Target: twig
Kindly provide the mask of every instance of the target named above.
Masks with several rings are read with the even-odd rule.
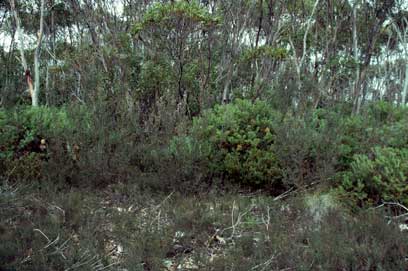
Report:
[[[291,188],[285,192],[279,195],[273,199],[273,201],[277,201],[286,197],[294,190],[294,187]]]
[[[263,263],[257,265],[251,268],[251,270],[255,270],[262,267],[261,271],[266,270],[266,268],[272,264],[276,257],[276,255],[273,255],[270,259]]]
[[[47,235],[46,235],[39,229],[35,229],[32,231],[36,231],[43,235],[47,240],[49,244],[51,242]]]

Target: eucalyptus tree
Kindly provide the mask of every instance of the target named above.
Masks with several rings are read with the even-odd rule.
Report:
[[[396,33],[398,42],[400,45],[400,49],[402,53],[402,59],[404,63],[405,61],[405,72],[404,76],[400,76],[401,80],[402,82],[403,80],[403,86],[401,96],[401,102],[402,106],[407,104],[408,80],[408,20],[406,16],[403,15],[408,15],[408,14],[402,12],[402,16],[398,16],[397,18],[392,21],[391,26],[392,24],[393,29]]]
[[[352,95],[353,99],[353,112],[358,114],[365,97],[366,79],[368,70],[370,66],[373,55],[379,53],[380,37],[381,37],[384,24],[396,6],[397,2],[396,0],[378,0],[370,2],[364,2],[359,6],[359,10],[362,15],[359,18],[356,28],[360,35],[356,37],[356,44],[357,40],[362,43],[359,47],[360,54],[358,57],[358,75],[355,82]],[[355,6],[356,10],[357,6]]]
[[[15,0],[10,0],[10,4],[13,14],[15,21],[17,31],[19,38],[19,47],[22,67],[23,67],[29,90],[32,101],[32,106],[37,107],[39,104],[40,82],[40,55],[42,46],[44,31],[44,18],[45,0],[41,0],[40,4],[38,8],[39,18],[39,25],[36,42],[34,56],[34,82],[33,82],[30,70],[27,63],[24,51],[25,44],[23,39],[21,22],[18,13]]]
[[[174,85],[172,89],[167,89],[175,93],[174,97],[179,108],[184,107],[188,115],[193,115],[199,112],[202,105],[202,100],[206,90],[208,83],[204,83],[194,86],[194,82],[198,79],[205,81],[210,80],[211,72],[211,51],[208,42],[211,38],[211,31],[219,22],[219,18],[213,15],[205,8],[197,2],[178,1],[180,2],[161,3],[157,3],[147,10],[141,21],[134,26],[133,31],[136,39],[144,51],[144,58],[147,62],[142,65],[150,65],[149,62],[162,68],[164,78],[168,72],[174,76]],[[153,89],[145,89],[147,95],[152,96],[153,104],[166,89],[158,89],[152,85]],[[200,58],[200,54],[208,54],[206,58]]]

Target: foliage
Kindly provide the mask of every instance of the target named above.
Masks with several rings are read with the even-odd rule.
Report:
[[[408,189],[407,181],[408,179],[408,149],[400,149],[385,147],[386,148],[375,147],[369,155],[362,154],[354,155],[353,160],[350,166],[350,170],[343,172],[340,189],[354,198],[361,202],[367,202],[377,204],[386,201],[400,202],[404,204],[408,203],[407,193]]]
[[[338,161],[338,150],[336,142],[339,136],[339,128],[337,124],[339,115],[329,110],[320,109],[309,113],[303,117],[287,115],[277,129],[276,146],[276,152],[283,171],[286,183],[299,187],[312,184],[316,182],[326,182],[331,179],[335,172],[335,168]]]
[[[257,101],[253,103],[247,100],[237,100],[232,104],[216,106],[213,110],[207,112],[201,117],[193,120],[192,135],[198,141],[200,146],[208,144],[210,148],[208,155],[212,170],[218,174],[225,175],[226,177],[245,184],[256,185],[278,185],[281,179],[281,169],[275,151],[275,130],[279,121],[279,114],[272,109],[267,103],[261,101]]]
[[[185,18],[193,22],[202,24],[205,26],[210,26],[218,23],[220,18],[215,18],[204,8],[199,5],[197,1],[178,1],[173,3],[157,3],[147,10],[143,17],[142,21],[134,26],[133,31],[136,34],[141,31],[145,28],[149,26],[154,25],[164,27],[168,27],[170,21],[176,18]]]
[[[289,57],[287,56],[289,55],[288,51],[284,48],[278,47],[279,48],[274,48],[270,46],[261,46],[257,48],[252,48],[245,51],[241,57],[241,61],[246,62],[246,61],[250,61],[256,59],[260,59],[269,58],[279,60],[284,60]]]
[[[36,180],[40,179],[43,166],[47,158],[46,149],[50,139],[57,135],[62,137],[71,132],[74,128],[74,124],[67,114],[67,110],[61,109],[40,107],[36,108],[29,107],[27,108],[18,108],[10,110],[2,110],[0,113],[0,165],[5,175],[14,179],[23,180]],[[86,122],[86,118],[83,118],[84,122]]]

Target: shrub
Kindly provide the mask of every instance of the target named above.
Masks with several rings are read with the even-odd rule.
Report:
[[[277,130],[276,147],[276,151],[284,173],[285,182],[295,186],[299,186],[308,185],[314,182],[329,179],[333,175],[335,165],[337,161],[337,145],[333,143],[337,140],[338,133],[338,128],[335,122],[337,115],[324,110],[317,110],[302,117],[287,116]]]
[[[405,117],[406,119],[407,112],[406,108],[401,107],[397,107],[393,104],[388,102],[382,101],[377,101],[379,102],[374,102],[368,105],[365,109],[365,113],[374,123],[381,124],[392,122],[396,122],[401,120]]]
[[[373,135],[370,131],[369,126],[363,116],[351,116],[349,117],[344,117],[339,120],[338,150],[338,162],[336,168],[339,172],[340,171],[348,169],[350,165],[353,160],[353,156],[357,154],[367,153],[370,149],[373,143],[372,141]]]
[[[343,172],[340,189],[362,203],[364,202],[373,203],[378,203],[382,201],[397,201],[408,205],[408,198],[406,193],[408,192],[408,149],[401,149],[385,147],[375,147],[370,155],[360,154],[354,155],[350,170]]]
[[[4,175],[9,178],[23,180],[32,179],[39,179],[41,176],[41,169],[47,157],[46,153],[49,139],[58,136],[65,136],[71,128],[73,130],[74,124],[69,118],[65,109],[48,108],[42,107],[36,108],[28,107],[26,108],[18,108],[11,110],[5,110],[0,112],[0,167]]]
[[[261,101],[251,102],[247,100],[237,100],[232,104],[217,106],[212,110],[205,112],[202,117],[194,119],[192,130],[192,136],[198,142],[197,146],[201,147],[202,150],[207,150],[207,156],[209,160],[211,170],[216,174],[224,176],[243,184],[254,185],[270,185],[280,183],[282,175],[281,169],[275,151],[275,130],[280,118],[279,114],[270,108],[268,104]],[[205,148],[206,144],[209,148]]]
[[[371,103],[360,116],[339,116],[338,123],[338,140],[336,145],[339,145],[337,171],[343,171],[348,170],[354,159],[354,155],[361,154],[368,155],[374,146],[390,147],[395,148],[408,148],[408,127],[407,114],[403,108],[397,108],[391,104],[383,102]]]

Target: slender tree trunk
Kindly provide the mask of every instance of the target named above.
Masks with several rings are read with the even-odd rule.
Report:
[[[41,0],[40,15],[40,27],[38,32],[37,45],[35,50],[34,59],[34,70],[35,74],[34,79],[35,77],[34,84],[34,89],[32,97],[32,106],[38,106],[39,104],[40,82],[40,59],[41,47],[43,38],[44,22],[44,12],[45,0]]]
[[[405,65],[405,75],[403,88],[402,93],[402,101],[401,101],[403,106],[405,106],[407,104],[407,100],[408,84],[408,60],[405,61],[407,61]]]
[[[24,52],[24,44],[23,40],[20,20],[16,9],[15,0],[10,0],[10,4],[16,24],[17,32],[18,33],[20,46],[19,47],[21,63],[25,72],[25,75],[29,89],[32,102],[32,106],[39,106],[40,78],[40,71],[39,73],[40,65],[40,55],[43,36],[44,12],[45,0],[41,0],[40,15],[40,28],[38,34],[37,43],[34,56],[34,70],[35,74],[34,83],[32,82],[31,73],[28,67]]]
[[[14,0],[10,0],[10,5],[12,10],[16,25],[16,29],[18,38],[20,45],[19,43],[18,49],[20,53],[21,63],[25,72],[26,71],[28,70],[28,67],[24,52],[24,45],[21,27],[20,17],[19,19],[17,11],[16,9],[15,2]]]
[[[353,5],[353,18],[352,22],[353,22],[352,30],[353,50],[354,61],[356,66],[356,70],[354,88],[353,95],[355,100],[354,103],[356,107],[356,111],[358,114],[359,110],[359,105],[358,107],[360,96],[360,67],[359,60],[358,47],[357,26],[357,0]]]
[[[407,104],[408,86],[408,49],[407,45],[408,41],[408,20],[404,18],[403,22],[405,23],[405,27],[402,29],[399,28],[395,22],[392,25],[397,34],[398,38],[403,45],[405,45],[404,49],[405,65],[405,75],[402,92],[401,95],[401,105],[404,106]]]
[[[259,4],[260,6],[260,15],[259,20],[258,27],[255,44],[255,50],[258,48],[259,44],[260,34],[262,29],[263,17],[263,0],[260,0]],[[258,77],[258,70],[256,69],[254,69],[253,73],[251,80],[251,88],[253,89],[255,85],[256,78]],[[253,68],[254,68],[254,64],[257,65],[255,64],[257,63],[252,63]],[[255,58],[254,62],[258,61]]]
[[[14,0],[10,0],[10,4],[15,21],[16,25],[16,31],[18,36],[18,40],[19,46],[17,46],[20,53],[20,60],[24,71],[24,75],[27,83],[28,89],[29,95],[30,93],[30,98],[32,98],[33,92],[33,85],[31,76],[25,56],[24,49],[24,43],[22,33],[20,18],[19,18]]]
[[[226,104],[229,103],[229,92],[230,84],[232,80],[233,74],[233,67],[232,58],[230,61],[230,65],[228,70],[227,73],[226,81],[224,86],[222,100],[222,104]]]

